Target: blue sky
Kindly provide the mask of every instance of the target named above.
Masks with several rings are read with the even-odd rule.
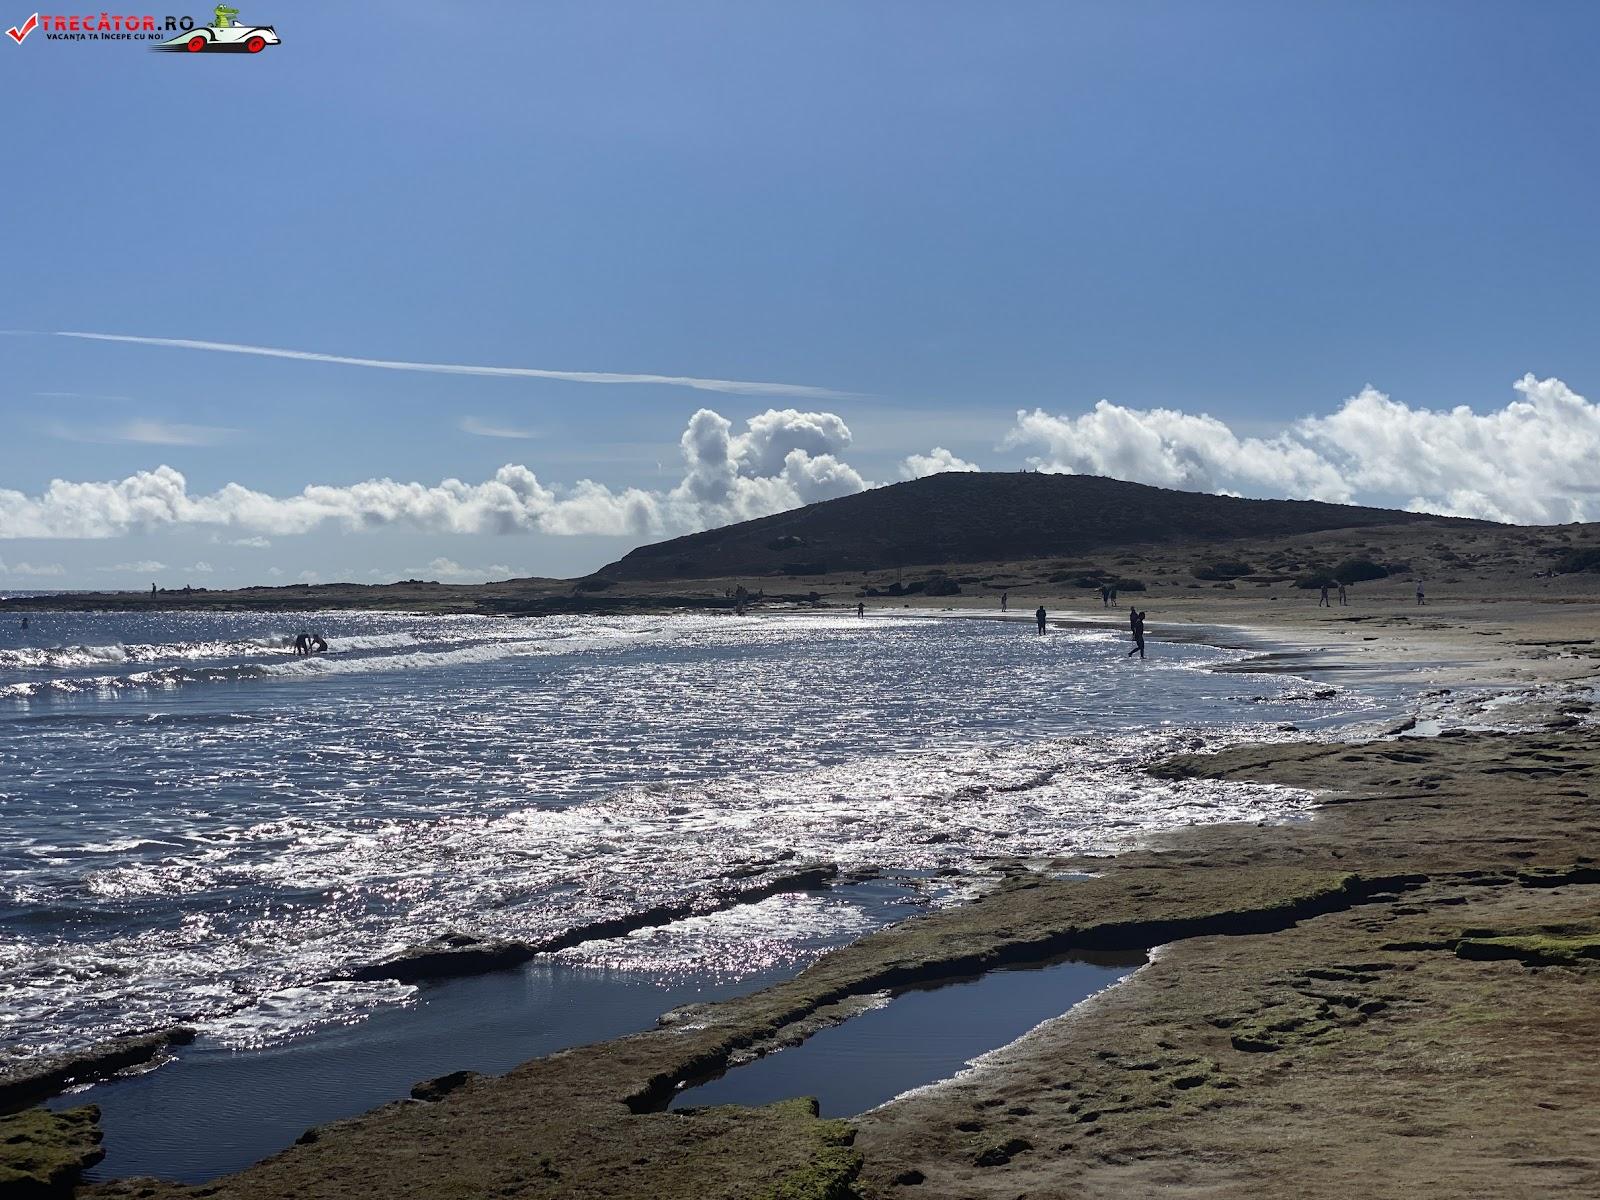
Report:
[[[0,337],[0,588],[254,582],[417,575],[579,574],[655,537],[915,473],[904,459],[934,450],[983,468],[1100,470],[1155,482],[1256,495],[1307,494],[1537,520],[1597,519],[1590,452],[1600,450],[1595,326],[1600,246],[1593,218],[1600,105],[1591,59],[1600,13],[1586,4],[1374,3],[534,3],[504,6],[284,2],[239,9],[242,22],[275,23],[283,43],[254,56],[153,54],[125,42],[0,44],[8,148],[1,202],[0,328],[30,332]],[[773,382],[820,390],[795,394],[409,371],[55,336],[57,330],[185,339],[374,359]],[[449,478],[470,490],[393,498],[348,489],[372,480],[434,487]],[[508,463],[527,468],[549,495],[512,480],[509,496],[476,490]],[[317,517],[283,503],[310,485],[332,488]],[[679,440],[701,407],[733,423],[700,422],[687,464]],[[183,477],[95,492],[167,465]],[[233,483],[272,501],[206,500]]]

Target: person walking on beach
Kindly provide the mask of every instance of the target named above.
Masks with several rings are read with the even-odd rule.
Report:
[[[1046,609],[1041,605],[1036,609],[1035,616],[1038,634],[1043,635],[1046,631]]]
[[[1346,585],[1342,580],[1337,587],[1338,602],[1340,606],[1344,606],[1348,605]]]
[[[1330,587],[1328,582],[1325,580],[1321,583],[1318,607],[1331,606],[1330,597]]]
[[[1420,578],[1417,582],[1415,592],[1417,606],[1423,606],[1425,602],[1424,587],[1423,581]]]
[[[1110,605],[1115,606],[1118,598],[1118,589],[1115,583],[1110,585],[1109,594],[1109,599]]]
[[[864,602],[858,601],[856,608],[858,618],[864,618]]]
[[[1137,653],[1142,660],[1145,656],[1144,624],[1146,613],[1137,611],[1130,605],[1130,627],[1134,645],[1127,656],[1131,657]]]
[[[1003,614],[1008,611],[1008,591],[1003,591],[1000,600],[1000,607]]]

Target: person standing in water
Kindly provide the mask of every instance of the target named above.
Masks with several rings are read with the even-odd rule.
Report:
[[[1130,605],[1130,628],[1135,647],[1126,655],[1130,657],[1137,653],[1142,660],[1145,656],[1144,625],[1146,613],[1137,611]]]
[[[864,602],[858,601],[856,608],[858,618],[864,617]]]
[[[303,631],[296,636],[293,644],[294,654],[297,656],[303,656],[309,653],[309,635]]]
[[[1036,609],[1035,616],[1038,634],[1043,635],[1046,631],[1046,619],[1047,615],[1044,607],[1041,605]]]

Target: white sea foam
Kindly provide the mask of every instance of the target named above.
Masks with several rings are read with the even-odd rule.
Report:
[[[377,1007],[411,1002],[419,990],[416,986],[389,981],[363,982],[338,981],[286,988],[266,994],[247,1006],[200,1023],[199,1031],[215,1044],[237,1050],[258,1049],[288,1041],[314,1026],[353,1024],[366,1018]]]
[[[104,664],[151,663],[239,658],[276,658],[293,653],[294,633],[283,633],[239,639],[222,639],[164,643],[112,644],[0,648],[0,670],[44,670],[57,671]],[[341,652],[362,652],[416,645],[419,639],[412,633],[349,636],[338,643]]]

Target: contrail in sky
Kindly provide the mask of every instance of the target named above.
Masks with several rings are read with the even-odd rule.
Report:
[[[807,385],[730,380],[656,374],[568,371],[529,368],[389,360],[221,342],[74,331],[53,331],[52,336],[260,356],[392,370],[461,375],[546,379],[599,384],[663,384],[724,393],[758,396],[783,396],[818,399],[841,398],[851,393]]]

